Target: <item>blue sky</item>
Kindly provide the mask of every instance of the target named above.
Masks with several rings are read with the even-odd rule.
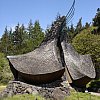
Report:
[[[0,0],[0,37],[1,37],[3,33],[6,26],[11,27],[15,27],[15,25],[17,25],[18,21],[21,24],[25,24],[26,26],[31,18],[34,24],[35,20],[39,20],[40,24],[43,29],[47,29],[45,28],[53,22],[51,21],[54,21],[56,16],[58,12],[62,15],[66,15],[72,4],[73,0]],[[76,0],[75,9],[75,14],[71,22],[72,23],[74,24],[74,27],[79,20],[79,18],[83,17],[82,18],[82,22],[83,24],[87,22],[92,22],[92,18],[95,16],[97,8],[100,8],[100,0]]]

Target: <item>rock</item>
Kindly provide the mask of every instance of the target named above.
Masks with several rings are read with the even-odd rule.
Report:
[[[33,94],[31,93],[33,92],[31,88],[27,88],[24,92],[29,94]]]
[[[67,88],[70,86],[68,82],[67,81],[63,81],[62,83],[61,81],[61,85],[64,87],[68,87]]]
[[[37,90],[35,88],[32,92],[33,95],[35,95],[39,94]]]
[[[66,96],[66,92],[62,91],[60,90],[62,89],[56,88],[55,89],[52,94],[55,99],[56,100],[64,100]]]
[[[97,92],[100,93],[100,87]]]
[[[6,88],[3,92],[0,93],[0,98],[5,97],[12,96],[18,94],[29,94],[36,95],[38,94],[42,96],[47,100],[47,99],[54,100],[64,100],[64,99],[68,94],[69,96],[69,89],[65,86],[66,82],[65,84],[62,80],[58,80],[56,81],[51,83],[39,85],[40,86],[31,85],[23,82],[17,81],[13,81],[9,82],[8,86]],[[60,84],[63,83],[62,85]]]
[[[14,95],[13,91],[9,91],[8,97],[10,97]]]

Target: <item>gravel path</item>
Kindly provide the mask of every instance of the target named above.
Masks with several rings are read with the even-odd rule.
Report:
[[[93,95],[100,96],[100,93],[90,92],[88,92],[92,94],[90,95]]]

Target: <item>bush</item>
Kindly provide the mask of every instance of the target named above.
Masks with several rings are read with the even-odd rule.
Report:
[[[0,53],[0,83],[7,84],[9,81],[10,80],[12,79],[12,74],[10,70],[10,67],[8,61],[3,53]]]
[[[91,28],[85,29],[79,34],[77,35],[76,36],[72,41],[72,45],[74,46],[78,53],[83,54],[83,55],[86,54],[90,54],[94,63],[95,67],[99,67],[100,69],[100,35],[96,35],[92,34],[91,33],[93,29],[93,27],[89,27]]]
[[[94,92],[99,92],[100,94],[100,79],[98,80],[92,80],[88,85],[88,90]]]

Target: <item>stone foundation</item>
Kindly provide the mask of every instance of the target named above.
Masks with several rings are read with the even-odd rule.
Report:
[[[39,86],[33,85],[32,85],[18,81],[10,81],[8,85],[5,90],[0,93],[0,98],[12,96],[19,94],[29,94],[38,95],[38,94],[42,96],[47,99],[54,100],[64,100],[65,97],[69,95],[69,89],[67,85],[67,82],[66,81],[58,80],[57,81],[47,84],[37,85]]]

